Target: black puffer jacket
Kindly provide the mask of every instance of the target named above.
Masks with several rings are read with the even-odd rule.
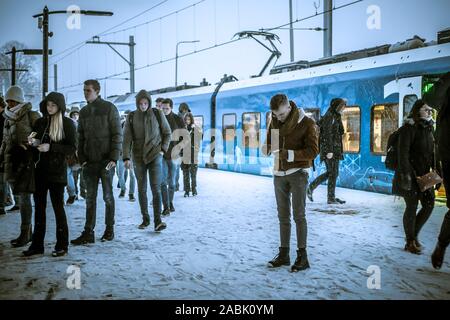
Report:
[[[404,196],[419,192],[418,186],[416,181],[416,177],[424,175],[430,172],[430,169],[435,167],[434,162],[434,150],[433,121],[420,120],[416,123],[410,118],[407,123],[400,128],[398,155],[398,167],[395,173],[393,184],[393,194]]]
[[[40,110],[44,117],[37,120],[33,129],[37,134],[35,138],[41,140],[41,143],[50,143],[50,148],[49,152],[42,153],[35,149],[34,152],[34,159],[36,167],[36,180],[45,179],[50,182],[55,183],[67,184],[67,163],[66,158],[73,155],[76,150],[76,127],[74,122],[69,118],[63,116],[63,124],[64,136],[63,140],[56,142],[51,140],[49,133],[51,118],[47,111],[46,104],[49,100],[57,104],[63,114],[65,113],[66,107],[63,94],[52,92],[40,103]]]
[[[185,129],[185,125],[183,119],[179,116],[172,112],[170,114],[166,116],[166,118],[170,126],[173,135],[174,131],[178,129]],[[171,141],[168,150],[164,154],[164,158],[168,160],[174,160],[177,158],[172,158],[172,151],[175,146],[183,139],[181,137],[180,140],[176,141]]]
[[[78,124],[78,157],[81,164],[86,162],[95,163],[106,163],[110,161],[117,161],[122,151],[122,130],[119,113],[116,107],[111,103],[104,100],[99,96],[96,100],[90,103],[81,109]]]
[[[341,114],[336,111],[336,110],[339,105],[330,106],[329,110],[325,114],[318,123],[320,130],[319,142],[320,156],[321,161],[325,160],[328,153],[333,153],[333,159],[343,159],[343,148],[342,137],[344,133],[344,129],[341,117]]]
[[[450,88],[447,92],[447,97],[446,101],[443,106],[442,106],[438,116],[437,127],[437,140],[439,148],[439,156],[442,161],[450,162]]]

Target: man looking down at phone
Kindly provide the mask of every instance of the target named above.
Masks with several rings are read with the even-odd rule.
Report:
[[[88,80],[84,82],[84,95],[88,104],[80,111],[78,126],[78,154],[79,160],[82,165],[82,172],[85,182],[87,191],[86,204],[86,220],[84,230],[80,237],[70,242],[74,245],[81,245],[95,242],[96,204],[99,180],[101,181],[103,193],[103,199],[105,203],[105,220],[106,228],[101,240],[104,241],[110,241],[114,239],[114,227],[115,205],[112,185],[114,174],[114,168],[121,152],[122,146],[122,131],[119,113],[116,107],[111,103],[100,98],[100,83],[96,80]]]

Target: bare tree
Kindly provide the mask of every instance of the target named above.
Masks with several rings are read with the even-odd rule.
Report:
[[[39,58],[35,56],[18,53],[16,56],[16,69],[28,69],[28,72],[16,72],[16,84],[22,87],[28,101],[32,102],[34,107],[39,100],[40,102],[41,94],[40,90],[41,86],[40,75]],[[11,55],[4,55],[5,52],[11,51],[12,47],[15,46],[17,50],[24,49],[26,48],[25,44],[15,41],[9,41],[0,47],[0,69],[9,69],[12,67],[11,62]],[[0,71],[0,94],[3,96],[9,86],[11,86],[11,71]]]

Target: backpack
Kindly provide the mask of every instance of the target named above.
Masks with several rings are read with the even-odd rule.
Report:
[[[400,132],[400,128],[390,134],[387,144],[387,149],[385,161],[385,167],[390,170],[395,171],[397,171],[396,170],[398,166],[398,144]]]

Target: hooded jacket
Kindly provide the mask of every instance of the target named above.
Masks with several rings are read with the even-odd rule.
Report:
[[[80,114],[78,124],[78,157],[81,164],[86,163],[107,163],[111,161],[118,161],[122,148],[122,130],[120,120],[120,116],[118,111],[114,104],[104,100],[99,96],[96,100],[88,104],[80,110]]]
[[[130,113],[127,117],[124,129],[123,158],[124,161],[132,159],[136,163],[141,163],[148,164],[154,160],[162,152],[167,152],[171,139],[171,130],[168,122],[164,114],[161,110],[151,108],[151,98],[145,90],[141,90],[136,96],[136,111]],[[138,104],[141,99],[147,99],[149,102],[149,108],[144,112],[141,111]],[[160,123],[155,113],[159,113]]]
[[[336,111],[340,103],[331,104],[329,109],[319,122],[320,130],[320,136],[319,140],[320,154],[321,161],[325,160],[328,153],[333,153],[333,159],[343,159],[343,146],[342,137],[345,133],[341,117],[341,114]],[[336,100],[339,102],[339,99]]]
[[[318,136],[317,127],[314,120],[306,116],[302,108],[298,108],[293,101],[289,101],[292,109],[284,124],[273,116],[270,122],[266,137],[266,141],[263,146],[262,150],[264,155],[269,155],[277,149],[283,149],[288,151],[288,159],[281,159],[275,156],[274,167],[274,172],[286,172],[292,169],[304,169],[312,167],[312,162],[318,154]],[[278,146],[272,145],[278,138]],[[279,134],[275,136],[277,133],[277,129]]]
[[[13,163],[17,164],[20,162],[24,161],[29,157],[15,156],[20,154],[17,148],[23,149],[21,145],[26,147],[31,154],[31,150],[28,146],[28,137],[33,130],[36,120],[42,116],[36,111],[32,111],[32,105],[25,102],[14,118],[10,117],[5,110],[2,115],[5,119],[2,144],[0,150],[0,161],[3,166],[7,181],[15,181],[17,172],[13,167]]]
[[[185,124],[182,118],[175,114],[175,113],[171,112],[170,114],[166,116],[166,118],[169,124],[172,134],[175,130],[180,129],[185,129]],[[167,160],[174,160],[177,158],[172,158],[172,151],[175,146],[179,143],[182,138],[181,137],[179,141],[172,141],[170,142],[168,150],[164,154],[164,158]]]
[[[38,180],[43,179],[52,183],[67,184],[67,163],[66,158],[73,155],[76,150],[76,130],[75,123],[71,119],[64,116],[66,109],[64,97],[61,93],[52,92],[46,96],[44,100],[40,104],[40,110],[44,117],[37,120],[34,127],[34,131],[38,134],[34,137],[40,140],[41,144],[46,143],[50,144],[50,148],[48,152],[40,152],[34,148],[34,160],[36,168],[36,177]],[[49,134],[51,119],[46,107],[48,101],[54,102],[58,107],[63,116],[63,124],[64,138],[58,142],[52,141]]]

